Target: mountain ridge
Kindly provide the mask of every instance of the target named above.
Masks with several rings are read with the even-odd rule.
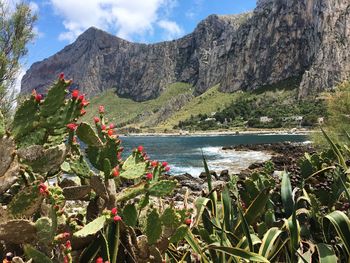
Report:
[[[347,51],[350,47],[350,30],[348,25],[350,18],[350,3],[346,0],[263,0],[258,2],[257,8],[253,12],[237,15],[211,15],[199,23],[193,32],[179,39],[152,44],[133,43],[114,36],[95,28],[88,29],[73,43],[49,58],[32,65],[23,78],[21,91],[26,94],[34,88],[41,89],[51,83],[61,70],[74,79],[75,87],[89,95],[94,95],[110,88],[114,89],[119,96],[130,98],[136,101],[144,101],[158,97],[170,83],[183,82],[193,85],[195,95],[201,94],[218,83],[222,92],[233,92],[239,90],[252,90],[292,77],[303,75],[299,90],[300,97],[319,92],[332,87],[350,76],[350,56]]]

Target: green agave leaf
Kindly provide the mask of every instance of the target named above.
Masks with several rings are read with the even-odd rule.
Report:
[[[249,225],[250,225],[254,222],[257,217],[265,211],[265,207],[269,199],[269,189],[264,189],[266,190],[261,191],[257,197],[255,198],[247,209],[244,214],[244,216],[248,224]],[[238,224],[236,226],[234,233],[239,232],[241,228],[242,220],[239,220]]]
[[[195,202],[196,212],[197,210],[195,221],[195,225],[197,225],[198,224],[200,219],[202,216],[203,212],[207,205],[207,203],[211,201],[209,198],[202,197],[198,197]]]
[[[259,254],[265,257],[266,258],[271,259],[271,257],[278,248],[278,243],[277,241],[280,236],[282,233],[282,232],[279,228],[275,227],[272,227],[266,232],[263,238],[262,243],[259,250]]]
[[[185,240],[186,240],[193,250],[196,253],[201,255],[202,262],[205,263],[209,263],[210,261],[202,250],[200,245],[198,244],[197,240],[194,236],[190,231],[188,231],[185,236]]]
[[[348,217],[343,212],[336,210],[324,217],[322,223],[323,223],[324,233],[326,240],[329,240],[327,233],[330,226],[329,223],[331,223],[335,229],[338,235],[341,238],[349,257],[350,253],[350,221]]]
[[[294,204],[292,192],[292,188],[289,175],[287,172],[284,172],[283,174],[281,186],[281,197],[282,201],[285,211],[287,217],[288,217],[292,214],[294,206]]]
[[[232,211],[232,200],[230,196],[229,191],[227,187],[225,187],[223,192],[222,193],[221,197],[223,205],[223,209],[224,221],[225,229],[228,230],[232,229],[233,222],[233,218],[232,218],[234,215]]]
[[[321,130],[328,143],[329,143],[331,147],[338,159],[339,164],[346,170],[347,170],[347,167],[346,162],[340,150],[331,139],[323,129],[321,127]]]
[[[298,251],[299,246],[300,242],[300,226],[298,221],[296,217],[296,212],[297,211],[293,210],[292,215],[289,219],[284,219],[285,221],[285,225],[288,231],[289,231],[290,239],[290,249],[295,252]],[[296,260],[295,253],[292,253],[292,261],[295,262]]]
[[[237,247],[242,249],[247,250],[249,247],[248,241],[247,237],[243,237],[239,243],[238,242]],[[250,234],[250,238],[252,242],[253,247],[254,246],[260,244],[261,244],[262,241],[261,241],[259,237],[254,234]]]
[[[242,222],[242,228],[245,235],[246,239],[248,243],[249,251],[254,252],[253,248],[253,244],[249,229],[249,226],[247,221],[244,215],[243,214],[242,210],[240,206],[238,206],[238,213],[239,211],[240,218]]]
[[[316,245],[319,257],[319,262],[322,263],[329,263],[338,262],[338,259],[332,247],[323,243],[321,243]]]
[[[93,262],[94,259],[100,249],[101,245],[100,239],[94,239],[90,244],[89,246],[84,249],[79,258],[79,263],[89,263]]]
[[[264,257],[258,254],[251,252],[238,248],[232,247],[214,246],[210,246],[207,248],[213,249],[217,251],[223,252],[229,255],[247,260],[250,262],[254,261],[257,262],[264,262],[269,263],[270,261]]]
[[[107,219],[106,216],[101,216],[97,218],[83,227],[83,228],[78,231],[74,233],[74,236],[79,237],[84,237],[95,234],[103,228],[105,223]]]

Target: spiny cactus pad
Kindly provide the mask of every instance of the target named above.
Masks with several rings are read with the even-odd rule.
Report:
[[[70,163],[71,172],[82,178],[89,178],[91,174],[90,168],[86,161],[84,160],[83,156],[78,156],[80,157],[75,157]]]
[[[66,154],[66,148],[65,144],[61,144],[48,148],[46,148],[40,145],[35,145],[25,148],[23,148],[18,151],[18,155],[22,160],[22,162],[30,166],[33,171],[36,172],[45,173],[50,171],[59,169],[60,165],[64,161]]]
[[[135,185],[124,189],[116,195],[116,202],[120,202],[129,200],[135,197],[144,193],[146,193],[146,189],[145,188],[146,184],[145,182],[141,182],[141,183]]]
[[[102,215],[86,225],[80,230],[74,233],[74,236],[77,237],[86,237],[90,235],[94,235],[95,234],[103,228],[106,221],[107,220],[106,216]]]
[[[43,198],[44,197],[40,194],[38,185],[35,184],[31,186],[28,186],[14,196],[14,197],[8,206],[8,209],[10,213],[14,216],[22,216],[29,217],[33,215],[39,208],[42,202]]]
[[[75,186],[67,187],[63,188],[63,194],[66,200],[80,200],[87,196],[91,191],[91,187],[88,185],[82,185],[80,186]]]
[[[152,184],[148,190],[148,192],[151,196],[162,197],[171,193],[175,188],[177,184],[177,181],[163,180],[162,181],[154,182],[156,183]]]
[[[96,146],[98,147],[102,145],[102,143],[100,139],[93,129],[89,124],[85,123],[81,123],[78,127],[76,133],[80,140],[86,144],[87,145],[92,146]]]
[[[42,103],[38,101],[32,96],[22,103],[16,112],[13,123],[12,133],[19,147],[24,147],[32,145],[41,145],[48,144],[52,146],[63,142],[67,133],[66,125],[76,120],[80,115],[80,111],[82,108],[79,101],[66,98],[68,91],[69,82],[62,80],[57,80],[49,91],[45,99]]]
[[[165,209],[161,216],[161,220],[163,225],[167,227],[174,228],[178,227],[181,223],[181,216],[180,214],[176,212],[176,210],[171,207],[169,207]]]
[[[36,241],[36,228],[33,222],[32,222],[28,220],[21,219],[17,219],[19,220],[11,220],[0,224],[0,240],[4,240],[4,241],[16,244],[20,244],[34,242]]]
[[[37,232],[37,236],[40,242],[44,244],[50,244],[54,237],[54,233],[51,219],[47,217],[40,217],[35,223],[36,230]]]
[[[40,118],[39,113],[39,106],[34,99],[30,98],[23,102],[17,110],[14,117],[13,123],[12,134],[17,142],[24,146],[32,145],[32,140],[36,144],[40,144],[43,142],[44,134],[38,133],[39,121]],[[32,135],[30,139],[30,142],[28,139],[28,135]]]
[[[112,138],[106,137],[106,141],[103,145],[99,147],[95,146],[89,146],[86,150],[88,159],[95,168],[101,171],[105,170],[104,169],[104,163],[105,159],[108,159],[112,167],[119,165],[119,162],[117,158],[120,141]]]
[[[148,243],[151,244],[153,244],[157,242],[157,241],[160,237],[162,233],[162,226],[160,218],[158,213],[156,209],[153,209],[148,215],[147,219],[146,228],[146,234],[148,239]]]
[[[122,212],[122,217],[125,224],[129,226],[136,226],[137,220],[137,210],[134,204],[127,204],[124,208]]]
[[[136,156],[132,155],[127,158],[122,167],[122,172],[121,170],[120,176],[126,179],[136,179],[141,177],[145,174],[147,166],[147,164],[143,161],[138,159]]]

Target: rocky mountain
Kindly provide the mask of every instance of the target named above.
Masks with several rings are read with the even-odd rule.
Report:
[[[227,92],[256,89],[263,85],[272,84],[290,77],[302,76],[299,92],[300,96],[316,93],[329,88],[350,77],[350,0],[258,0],[256,9],[252,12],[239,15],[212,15],[200,22],[193,32],[177,40],[151,44],[132,43],[114,36],[95,28],[91,28],[78,37],[76,41],[56,54],[40,62],[34,63],[23,77],[21,89],[23,93],[29,92],[34,88],[41,90],[53,81],[60,72],[65,72],[68,77],[73,78],[76,87],[89,95],[93,95],[110,88],[114,88],[119,96],[132,98],[137,101],[143,101],[157,97],[170,83],[179,82],[194,84],[196,95],[219,83],[221,91]]]

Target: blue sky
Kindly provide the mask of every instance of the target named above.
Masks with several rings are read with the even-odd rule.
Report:
[[[245,12],[253,9],[256,4],[256,0],[40,0],[32,0],[30,3],[32,10],[38,14],[38,20],[36,26],[37,37],[29,46],[29,51],[27,57],[23,60],[24,68],[29,68],[32,63],[41,60],[54,54],[70,43],[74,41],[78,35],[91,26],[95,26],[120,37],[131,41],[151,43],[178,38],[192,31],[199,22],[210,14],[233,14]]]

